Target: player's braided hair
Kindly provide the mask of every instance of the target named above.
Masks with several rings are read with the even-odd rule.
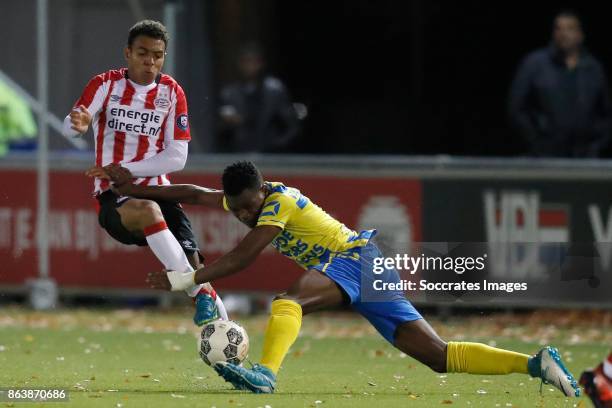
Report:
[[[130,28],[128,36],[128,46],[132,45],[135,38],[141,35],[156,39],[160,39],[164,41],[166,48],[168,44],[169,35],[165,26],[161,22],[147,19],[148,20],[142,20],[138,22]]]
[[[240,161],[234,163],[227,167],[225,169],[222,176],[222,182],[224,193],[229,196],[236,196],[241,194],[246,189],[256,189],[260,187],[263,181],[261,174],[252,162],[248,161]]]

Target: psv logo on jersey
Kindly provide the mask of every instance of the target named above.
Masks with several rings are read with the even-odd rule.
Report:
[[[159,84],[158,86],[157,95],[153,102],[156,108],[165,110],[169,108],[171,103],[170,100],[170,90],[168,86]]]

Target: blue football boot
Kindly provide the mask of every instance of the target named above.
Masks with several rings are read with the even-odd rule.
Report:
[[[202,287],[194,299],[195,303],[195,314],[193,318],[194,323],[198,326],[201,326],[214,320],[216,320],[220,318],[216,302],[217,295],[214,290],[210,291]]]
[[[230,363],[224,362],[219,362],[214,365],[215,371],[224,378],[226,382],[230,382],[236,389],[243,390],[248,390],[254,393],[273,393],[275,388],[276,378],[275,374],[268,368],[257,363],[250,369]]]
[[[543,384],[550,384],[556,387],[568,397],[580,397],[580,389],[576,381],[573,376],[565,366],[557,349],[549,346],[542,349],[534,356],[529,359],[528,366],[529,374],[533,377],[541,378]]]

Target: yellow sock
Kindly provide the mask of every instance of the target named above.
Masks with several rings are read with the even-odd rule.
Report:
[[[299,304],[290,300],[280,299],[272,302],[271,313],[265,332],[264,338],[263,353],[261,364],[269,368],[277,375],[281,364],[290,347],[297,338],[301,326],[302,318],[302,310]]]
[[[491,347],[485,344],[468,342],[449,342],[447,346],[447,372],[478,374],[491,374],[528,373],[528,365],[529,355]]]

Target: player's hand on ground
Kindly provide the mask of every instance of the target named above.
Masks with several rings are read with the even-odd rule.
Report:
[[[71,126],[72,129],[82,134],[86,133],[92,120],[92,116],[91,114],[84,105],[80,105],[74,108],[69,115],[70,116]]]
[[[129,184],[133,178],[133,176],[127,168],[115,163],[104,166],[105,173],[109,175],[115,186],[117,188],[125,184]]]
[[[104,168],[99,166],[95,166],[88,169],[85,173],[85,175],[89,177],[110,180],[110,176],[109,176]]]

